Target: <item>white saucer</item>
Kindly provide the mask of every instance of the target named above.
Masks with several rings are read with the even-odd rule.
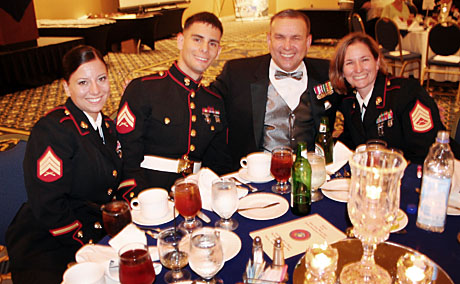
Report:
[[[236,256],[239,252],[241,250],[242,244],[241,240],[237,234],[231,231],[219,228],[214,228],[220,232],[220,237],[223,249],[224,261],[228,261]]]
[[[107,264],[105,270],[105,275],[106,283],[120,283],[119,280],[119,263],[118,259],[111,259]],[[155,273],[157,275],[161,274],[162,267],[161,263],[157,262],[153,262]]]
[[[275,202],[279,202],[279,204],[268,208],[260,209],[255,209],[238,212],[241,215],[247,218],[257,220],[268,220],[277,218],[283,215],[287,212],[289,208],[289,204],[285,198],[278,194],[261,192],[251,194],[241,199],[239,203],[239,208],[247,208],[252,207],[263,206]]]
[[[348,178],[338,178],[329,181],[323,184],[320,188],[322,189],[322,193],[327,197],[335,201],[341,202],[345,202],[345,204],[348,200],[349,189],[350,179]]]
[[[274,178],[271,174],[268,176],[260,178],[258,177],[253,177],[249,175],[246,168],[241,168],[238,173],[239,177],[245,180],[255,183],[265,183],[270,181],[274,179]]]
[[[447,210],[447,215],[454,216],[460,216],[460,210],[450,207],[448,207]],[[455,204],[454,206],[456,206]]]
[[[173,209],[174,205],[174,203],[172,202],[168,202],[168,211],[166,215],[161,218],[155,219],[148,219],[144,218],[140,211],[135,209],[131,210],[131,213],[133,222],[139,225],[148,226],[154,226],[163,224],[168,222],[174,219]]]
[[[399,208],[397,215],[396,221],[395,224],[391,227],[391,231],[392,233],[395,232],[402,230],[403,228],[407,226],[408,222],[408,217],[404,211],[400,209]]]

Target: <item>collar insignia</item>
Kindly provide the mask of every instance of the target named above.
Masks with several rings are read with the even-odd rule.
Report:
[[[88,128],[88,125],[86,123],[82,121],[80,124],[81,128],[86,129]]]
[[[377,106],[381,104],[382,102],[382,98],[381,97],[377,97],[376,100],[376,104]]]

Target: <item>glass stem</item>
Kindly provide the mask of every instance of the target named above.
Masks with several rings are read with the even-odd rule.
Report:
[[[366,269],[369,269],[375,265],[374,254],[374,253],[376,246],[375,244],[367,243],[368,242],[364,242],[362,243],[363,249],[363,255],[360,262]]]
[[[177,279],[181,279],[183,277],[183,273],[181,269],[179,268],[175,268],[171,271],[172,273],[172,278]]]

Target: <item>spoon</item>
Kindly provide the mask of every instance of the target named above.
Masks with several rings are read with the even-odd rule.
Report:
[[[277,202],[273,202],[275,203],[271,203],[263,206],[259,206],[244,208],[238,209],[237,212],[246,211],[246,210],[259,209],[263,209],[275,206],[281,203]]]
[[[252,193],[258,191],[258,188],[255,187],[247,183],[242,182],[237,179],[234,177],[230,177],[230,181],[231,180],[237,183],[241,183],[240,184],[248,187],[250,192]]]

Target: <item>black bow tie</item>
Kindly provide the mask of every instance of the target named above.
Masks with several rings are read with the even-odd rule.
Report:
[[[286,78],[290,77],[296,80],[301,80],[303,75],[303,72],[301,71],[299,71],[288,73],[278,70],[276,70],[275,75],[274,75],[277,80]]]

